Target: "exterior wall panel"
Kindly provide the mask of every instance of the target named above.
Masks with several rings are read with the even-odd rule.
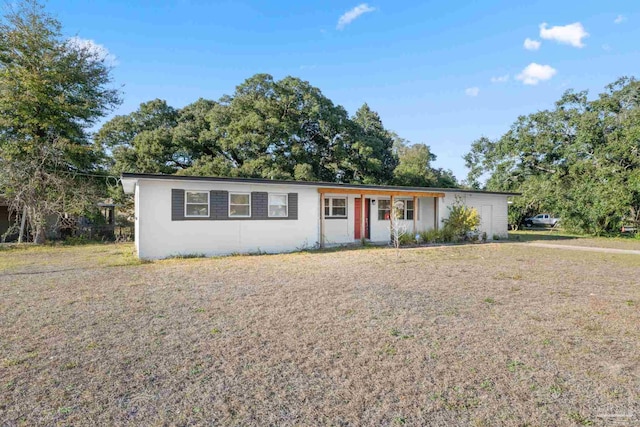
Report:
[[[440,206],[440,217],[444,219],[448,217],[449,213],[449,207],[453,205],[457,199],[461,200],[465,205],[476,209],[481,216],[481,222],[480,231],[487,233],[488,240],[493,240],[494,236],[505,238],[508,236],[508,212],[507,195],[493,194],[451,192],[447,192],[441,201]],[[483,211],[485,218],[482,218]],[[485,217],[490,216],[490,218]]]
[[[316,188],[299,186],[219,183],[202,181],[180,182],[153,180],[139,180],[136,186],[136,244],[140,258],[156,259],[178,255],[199,254],[210,256],[238,253],[265,252],[285,252],[316,246],[318,242],[319,200]],[[178,219],[179,192],[173,191],[184,189],[198,191],[210,191],[210,218],[184,218],[184,197],[181,202],[182,219]],[[252,210],[256,217],[242,220],[228,218],[228,192],[244,192],[254,193],[252,200]],[[268,217],[268,193],[289,194],[289,216],[278,221]],[[263,210],[253,211],[254,207],[265,205]]]

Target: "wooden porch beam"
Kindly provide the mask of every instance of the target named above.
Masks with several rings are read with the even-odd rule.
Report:
[[[355,189],[337,188],[324,187],[318,188],[318,192],[322,194],[343,194],[374,195],[387,196],[410,197],[443,197],[446,195],[442,192],[418,191],[388,190],[366,189]]]

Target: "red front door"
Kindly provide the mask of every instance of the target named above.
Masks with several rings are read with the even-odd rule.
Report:
[[[355,221],[354,228],[355,239],[360,241],[361,237],[361,230],[362,220],[361,216],[362,213],[361,198],[355,198],[355,213],[354,217]],[[365,199],[365,214],[364,218],[365,224],[365,238],[369,239],[370,237],[369,215],[370,199]]]

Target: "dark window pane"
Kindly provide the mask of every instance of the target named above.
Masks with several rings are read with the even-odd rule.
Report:
[[[230,216],[249,216],[250,212],[249,207],[248,205],[231,205],[230,208]]]
[[[286,206],[280,206],[270,205],[269,208],[269,216],[272,217],[287,217],[287,210]]]
[[[208,216],[208,205],[204,204],[187,204],[186,211],[186,215],[189,216]]]
[[[333,211],[333,216],[346,216],[346,207],[338,207],[334,206]]]
[[[333,206],[336,207],[346,207],[346,199],[333,199]]]
[[[230,202],[231,204],[235,204],[242,205],[240,204],[248,205],[250,196],[247,194],[231,194],[230,197]]]
[[[381,220],[388,220],[390,219],[389,214],[390,216],[390,200],[378,200],[378,219]]]
[[[204,204],[208,203],[208,193],[204,192],[186,192],[186,202],[189,203],[195,203]]]

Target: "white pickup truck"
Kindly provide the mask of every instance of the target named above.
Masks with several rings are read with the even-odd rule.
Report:
[[[524,224],[527,227],[537,226],[540,227],[553,227],[561,220],[558,218],[554,218],[553,215],[547,214],[539,214],[535,216],[525,219]]]

